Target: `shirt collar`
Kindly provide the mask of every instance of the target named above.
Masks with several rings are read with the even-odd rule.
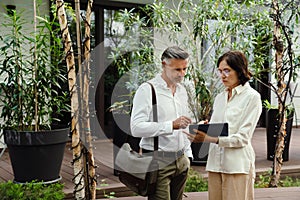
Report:
[[[161,74],[157,74],[155,77],[156,81],[160,87],[167,89],[168,89],[166,81],[162,78]],[[176,84],[176,89],[180,89],[181,84],[176,83],[178,84]]]
[[[250,87],[249,82],[247,82],[243,85],[241,84],[237,86],[234,88],[233,87],[232,94],[236,93],[237,94],[238,94],[242,93],[246,88]],[[228,88],[225,90],[228,91]]]
[[[157,74],[155,77],[156,81],[158,84],[160,86],[164,88],[167,87],[167,83],[166,82],[161,76],[161,74]]]

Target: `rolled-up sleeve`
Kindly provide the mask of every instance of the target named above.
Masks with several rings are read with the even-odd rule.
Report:
[[[231,128],[230,126],[231,134],[227,137],[220,137],[219,140],[219,146],[222,147],[229,147],[236,148],[243,147],[247,145],[251,142],[252,135],[253,133],[262,111],[262,106],[260,96],[259,94],[255,94],[248,97],[247,96],[248,100],[246,105],[242,105],[240,106],[236,105],[235,104],[231,111],[230,107],[227,112],[227,118],[230,118],[229,123],[230,121]],[[239,113],[238,117],[240,118],[235,120],[233,119],[238,116],[233,115],[236,113]],[[237,112],[233,111],[233,109],[237,109],[238,111]]]
[[[138,137],[152,137],[162,135],[172,134],[173,128],[172,121],[158,122],[153,122],[152,101],[152,97],[150,84],[145,83],[137,90],[133,100],[133,106],[131,116],[131,131],[133,136]]]

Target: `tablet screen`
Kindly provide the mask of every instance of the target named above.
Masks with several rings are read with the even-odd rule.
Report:
[[[207,124],[195,124],[189,125],[189,132],[193,134],[196,133],[192,130],[195,129],[196,129],[204,132],[210,136],[216,137],[221,136],[228,136],[228,123],[209,123]]]

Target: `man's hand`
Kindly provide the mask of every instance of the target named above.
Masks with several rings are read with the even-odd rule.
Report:
[[[185,131],[183,131],[188,137],[188,138],[191,142],[198,143],[204,142],[209,143],[217,143],[218,141],[218,137],[212,137],[206,134],[205,132],[197,130],[198,129],[193,129],[193,131],[197,134],[192,134]]]
[[[185,116],[182,116],[173,121],[173,129],[181,129],[181,128],[183,129],[187,127],[191,122],[192,124],[192,120],[189,118]]]

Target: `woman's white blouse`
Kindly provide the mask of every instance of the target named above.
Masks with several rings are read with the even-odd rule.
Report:
[[[262,104],[260,94],[250,86],[248,82],[243,86],[239,85],[232,90],[232,96],[228,101],[228,94],[227,90],[217,95],[214,102],[212,116],[210,122],[228,122],[229,126],[229,137],[219,137],[219,144],[210,144],[209,154],[206,169],[207,171],[233,174],[234,173],[238,173],[249,174],[251,165],[255,176],[255,153],[251,144],[252,137],[262,111]]]

